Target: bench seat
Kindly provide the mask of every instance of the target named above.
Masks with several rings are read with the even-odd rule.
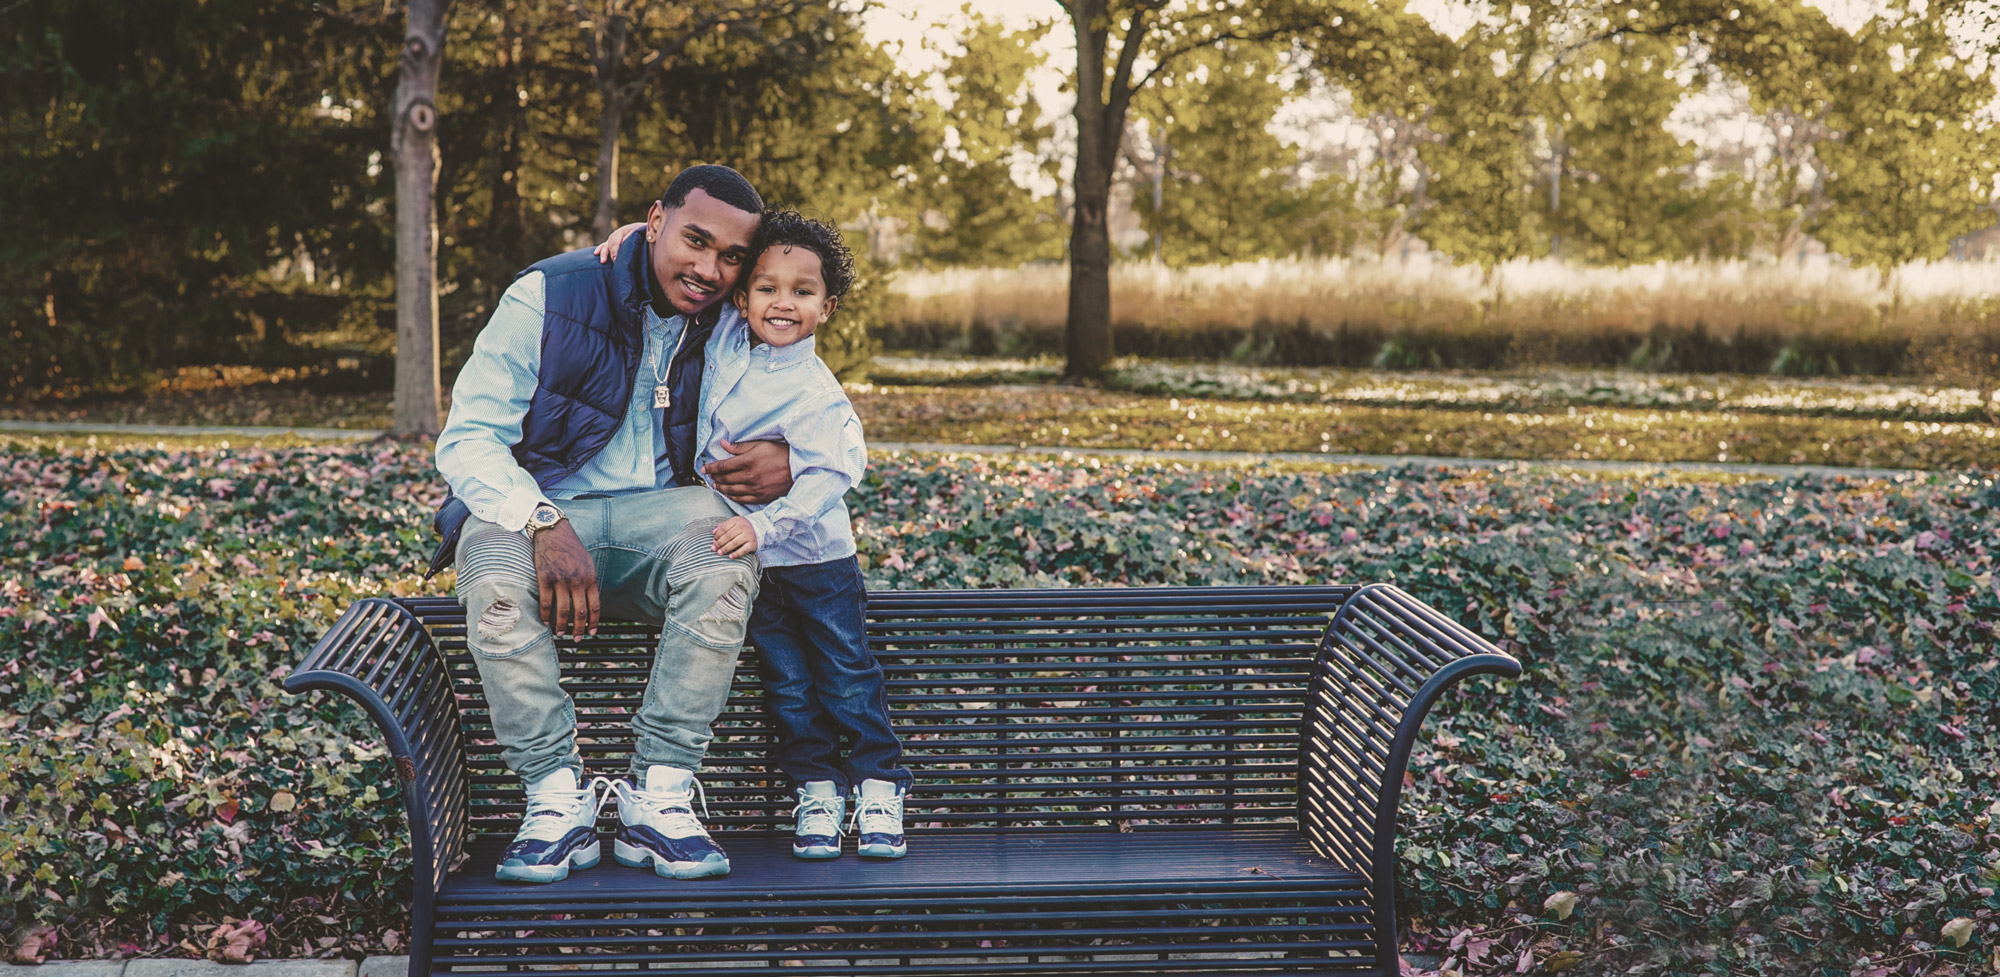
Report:
[[[361,601],[348,610],[286,681],[288,690],[331,689],[356,698],[380,727],[402,779],[415,857],[410,977],[497,977],[580,967],[635,973],[912,975],[931,974],[1397,974],[1394,823],[1406,766],[1423,717],[1445,691],[1470,674],[1519,675],[1514,659],[1395,587],[1373,585],[870,593],[868,637],[888,680],[891,715],[917,779],[905,808],[911,854],[901,861],[796,859],[790,855],[788,787],[768,764],[771,725],[763,711],[753,649],[748,649],[701,776],[710,810],[704,820],[732,858],[729,876],[679,881],[616,865],[606,836],[603,863],[549,886],[497,882],[491,872],[524,807],[520,786],[500,763],[457,604],[448,597]],[[623,623],[580,641],[560,640],[564,684],[577,702],[580,746],[591,774],[621,775],[633,741],[628,719],[642,691],[657,631]]]

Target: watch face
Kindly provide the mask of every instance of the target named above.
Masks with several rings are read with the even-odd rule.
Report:
[[[546,528],[554,525],[559,519],[558,513],[552,507],[542,506],[535,509],[531,516],[531,520],[537,527]]]

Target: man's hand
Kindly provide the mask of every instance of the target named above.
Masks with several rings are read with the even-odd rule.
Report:
[[[537,531],[532,539],[542,618],[554,633],[561,635],[566,624],[570,627],[572,638],[581,638],[585,632],[596,634],[600,614],[599,591],[593,560],[568,521],[564,520],[549,528]]]
[[[614,230],[608,238],[593,249],[601,265],[616,259],[621,243],[628,237],[646,227],[642,221],[624,225]]]
[[[733,457],[709,463],[702,470],[711,477],[716,488],[728,498],[741,504],[769,504],[784,496],[792,487],[789,446],[783,442],[767,441],[753,441],[739,444],[724,440],[719,442]]]
[[[715,552],[726,557],[735,558],[753,553],[757,550],[759,542],[755,529],[747,518],[738,516],[729,519],[716,528],[713,534]]]

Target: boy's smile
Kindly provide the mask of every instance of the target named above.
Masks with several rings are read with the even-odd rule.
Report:
[[[737,292],[736,300],[757,340],[775,348],[791,345],[811,335],[833,312],[838,300],[827,295],[820,256],[810,248],[793,245],[777,245],[764,250],[750,274],[746,286]]]

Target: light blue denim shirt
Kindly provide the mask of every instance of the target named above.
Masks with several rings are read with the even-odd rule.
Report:
[[[795,566],[822,563],[854,555],[857,549],[843,495],[861,480],[867,463],[861,424],[839,382],[816,355],[812,336],[778,349],[755,340],[742,314],[732,306],[725,308],[707,344],[702,407],[697,423],[698,465],[731,456],[720,441],[779,440],[789,444],[793,486],[785,496],[765,506],[729,505],[749,519],[758,536],[758,559],[763,566]]]
[[[544,274],[535,271],[517,280],[504,294],[454,384],[450,412],[436,443],[435,464],[454,494],[465,502],[472,514],[510,530],[522,528],[533,509],[545,499],[557,503],[587,493],[618,495],[673,486],[674,480],[666,452],[662,410],[652,407],[652,391],[684,333],[683,316],[660,317],[649,305],[645,310],[645,349],[626,416],[605,447],[587,465],[543,491],[515,459],[510,448],[522,439],[523,421],[538,383],[545,304]]]

